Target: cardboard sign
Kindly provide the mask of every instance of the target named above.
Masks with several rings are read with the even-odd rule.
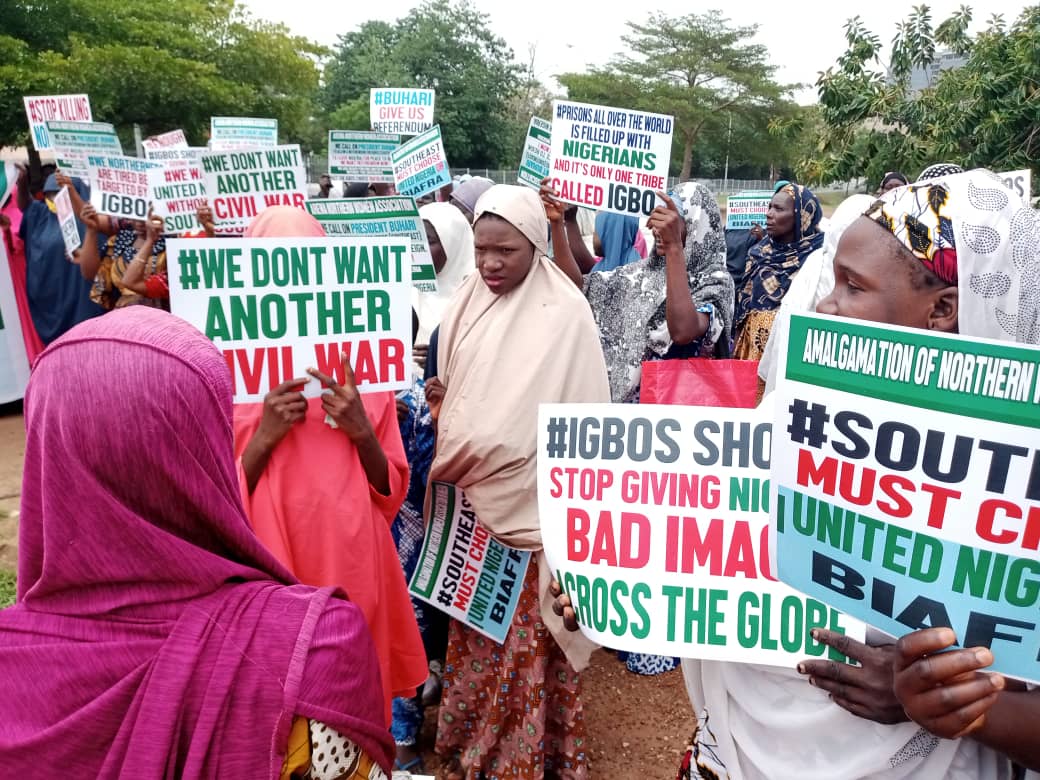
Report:
[[[1006,187],[1019,196],[1027,205],[1031,204],[1032,194],[1032,186],[1031,181],[1032,173],[1031,169],[1023,169],[1014,171],[997,173],[997,176],[1002,179]]]
[[[74,252],[79,249],[82,243],[79,232],[76,217],[71,202],[70,193],[66,185],[57,194],[54,199],[58,221],[66,251],[66,255],[71,258]]]
[[[518,174],[518,183],[534,188],[539,190],[541,181],[549,175],[550,168],[551,136],[551,123],[536,117],[532,117],[527,134]]]
[[[211,117],[211,127],[209,148],[213,151],[231,151],[272,147],[278,146],[278,120],[265,118],[235,117]]]
[[[299,145],[287,145],[260,150],[225,152],[206,152],[201,159],[206,195],[213,211],[217,235],[239,235],[244,232],[250,221],[270,205],[289,205],[303,208],[306,198],[306,172]]]
[[[400,146],[392,153],[392,159],[396,188],[399,194],[417,198],[436,190],[451,182],[450,170],[446,157],[439,126],[435,127]]]
[[[426,236],[425,227],[414,200],[408,197],[394,196],[359,199],[315,199],[306,201],[307,211],[320,222],[328,236],[404,237],[409,241],[412,260],[412,282],[416,289],[425,292],[436,291],[436,273]]]
[[[147,170],[159,167],[154,163],[134,157],[90,155],[88,159],[89,178],[91,191],[90,199],[97,212],[119,218],[144,221],[148,216],[149,194]]]
[[[390,88],[371,88],[370,93],[370,123],[372,129],[380,132],[404,135],[417,135],[433,127],[434,116],[435,91],[430,89]]]
[[[167,149],[187,149],[188,145],[186,137],[182,129],[178,129],[169,132],[147,138],[141,142],[147,158],[149,152]]]
[[[657,202],[656,191],[666,191],[674,118],[665,115],[556,100],[553,104],[551,148],[551,183],[563,201],[595,209],[636,216],[649,216]]]
[[[726,230],[748,230],[754,225],[764,226],[766,213],[771,202],[773,192],[756,192],[754,193],[743,193],[728,197],[727,206]]]
[[[373,183],[394,183],[392,153],[400,144],[400,135],[360,131],[330,131],[328,154],[330,176],[335,180],[352,182]]]
[[[596,643],[623,650],[672,656],[788,666],[810,655],[844,658],[811,638],[811,629],[824,627],[862,639],[866,628],[815,599],[805,596],[776,581],[769,564],[769,480],[771,425],[769,411],[736,409],[618,404],[541,405],[539,416],[538,471],[539,510],[544,550],[556,577],[573,600],[581,630]]]
[[[92,122],[93,118],[88,95],[84,94],[75,95],[27,96],[23,98],[33,144],[38,151],[53,151],[46,123],[52,121],[71,122]]]
[[[180,235],[201,230],[196,214],[197,209],[206,200],[203,176],[201,169],[197,167],[163,167],[147,170],[148,196],[151,202],[154,215],[162,218],[164,222],[164,233],[171,235]]]
[[[86,180],[90,174],[87,158],[90,155],[106,155],[119,156],[123,154],[121,144],[113,126],[107,123],[48,121],[47,127],[52,149],[55,154],[58,167],[69,176]]]
[[[500,644],[504,642],[515,614],[531,556],[530,552],[513,549],[501,544],[481,525],[463,491],[448,483],[432,482],[432,516],[427,524],[423,548],[409,587],[412,594]]]
[[[1040,348],[812,315],[793,315],[782,373],[776,392],[773,459],[775,546],[781,580],[896,637],[932,625],[952,627],[963,647],[989,646],[995,658],[993,670],[1032,681],[1040,679]]]
[[[172,239],[167,242],[171,311],[200,329],[223,353],[231,371],[235,403],[261,402],[268,392],[287,379],[306,376],[306,369],[312,366],[343,383],[341,352],[348,355],[360,392],[395,391],[411,386],[411,260],[405,239],[307,238],[209,239]],[[312,380],[302,390],[307,397],[320,395],[322,388]]]

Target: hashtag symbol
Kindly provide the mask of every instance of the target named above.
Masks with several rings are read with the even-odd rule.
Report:
[[[548,458],[561,458],[565,456],[566,451],[568,427],[566,419],[561,417],[551,417],[548,427],[549,439],[547,446]]]
[[[179,256],[180,266],[180,282],[183,289],[188,290],[194,290],[198,289],[200,281],[199,266],[199,259],[197,253],[192,250],[182,252]]]
[[[821,404],[810,404],[802,400],[796,400],[790,405],[791,423],[787,429],[793,442],[800,444],[807,444],[811,447],[819,449],[828,439],[824,429],[830,418],[825,405]]]

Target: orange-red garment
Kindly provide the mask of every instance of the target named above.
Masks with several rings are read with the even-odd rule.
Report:
[[[416,688],[426,680],[429,668],[390,528],[407,490],[409,470],[398,427],[395,400],[391,392],[362,394],[365,409],[388,460],[390,496],[379,495],[369,484],[356,449],[344,433],[326,424],[320,398],[310,399],[307,415],[276,447],[251,497],[240,458],[262,418],[263,404],[236,405],[234,413],[236,455],[243,499],[251,524],[263,544],[305,584],[318,586],[339,585],[363,611],[376,646],[385,697],[387,724],[390,720],[390,703],[393,696],[414,696]]]

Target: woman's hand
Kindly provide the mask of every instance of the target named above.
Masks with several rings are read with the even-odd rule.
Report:
[[[437,377],[431,377],[425,384],[425,393],[427,404],[430,410],[432,420],[435,422],[439,419],[439,415],[446,391],[445,387]]]
[[[342,357],[345,382],[341,385],[333,378],[324,374],[313,368],[307,370],[309,374],[320,381],[327,389],[322,398],[323,409],[336,424],[338,428],[356,444],[363,442],[374,437],[374,432],[356,385],[354,373],[345,352]]]
[[[199,223],[205,232],[207,237],[211,238],[215,236],[215,227],[213,214],[207,200],[203,200],[198,206],[196,210],[196,216]]]
[[[569,596],[563,592],[562,588],[556,579],[552,579],[550,585],[550,594],[554,599],[552,607],[555,614],[563,619],[564,626],[568,631],[575,632],[579,630],[579,625],[576,618],[576,614]]]
[[[568,205],[558,200],[558,193],[551,187],[549,177],[542,180],[539,192],[540,197],[547,216],[550,223],[563,223]]]
[[[429,344],[417,344],[413,346],[413,360],[420,368],[425,369],[427,363],[429,348]]]
[[[150,210],[146,226],[146,242],[150,245],[154,245],[163,236],[164,228],[164,223],[162,218],[155,216]]]
[[[262,418],[255,436],[267,450],[273,450],[289,432],[293,426],[304,419],[307,409],[307,402],[301,391],[302,386],[308,382],[308,378],[304,377],[290,380],[281,384],[265,396]]]
[[[664,256],[676,249],[683,251],[682,233],[684,226],[684,221],[676,205],[665,193],[658,191],[657,195],[665,202],[666,206],[657,206],[651,214],[648,220],[647,227],[652,231],[656,241],[659,253]]]
[[[893,691],[895,644],[870,647],[843,634],[823,629],[813,629],[812,634],[814,639],[859,662],[859,667],[832,660],[812,659],[798,663],[798,672],[809,677],[810,684],[828,692],[835,703],[857,716],[880,723],[889,724],[904,722],[908,719]]]
[[[67,174],[58,169],[55,173],[56,182],[59,188],[68,187],[71,191],[75,188],[71,179]]]
[[[89,202],[84,204],[79,217],[89,231],[98,232],[102,230],[101,215],[98,214],[94,206]]]
[[[913,632],[901,638],[896,644],[894,692],[909,717],[934,735],[947,739],[957,739],[979,731],[985,725],[987,714],[997,701],[999,693],[1006,687],[1002,675],[979,671],[993,663],[991,650],[981,647],[940,652],[956,644],[956,636],[950,628],[931,628]]]

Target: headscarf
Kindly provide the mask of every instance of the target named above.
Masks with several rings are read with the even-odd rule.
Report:
[[[468,213],[474,214],[476,210],[476,205],[481,196],[495,185],[490,179],[482,177],[472,177],[462,181],[462,183],[455,187],[451,196],[451,200],[456,202],[465,208]]]
[[[433,292],[422,292],[413,288],[413,307],[419,318],[419,331],[415,342],[419,344],[427,344],[434,328],[438,325],[453,296],[466,277],[475,270],[473,232],[468,221],[457,208],[449,203],[431,203],[420,207],[419,214],[422,219],[430,222],[436,231],[446,255],[446,264],[437,275],[437,290]]]
[[[353,183],[348,183],[344,191],[344,198],[352,199],[363,198],[367,198],[369,195],[369,191],[370,185],[365,182],[351,182]]]
[[[83,278],[79,267],[67,259],[64,241],[57,217],[43,201],[33,200],[24,211],[20,234],[24,242],[26,261],[26,288],[29,308],[36,331],[44,344],[49,344],[77,324],[92,317],[102,314],[105,310],[90,300],[91,281]],[[73,186],[83,200],[89,201],[89,189],[79,178],[72,178]],[[45,181],[43,192],[55,193],[60,189],[55,174],[50,174]],[[81,240],[85,235],[85,225],[76,220]]]
[[[603,211],[596,214],[595,229],[602,247],[602,258],[595,266],[595,271],[610,271],[641,259],[640,255],[635,246],[639,233],[639,218]]]
[[[967,173],[950,175],[889,192],[866,215],[892,233],[923,265],[947,284],[958,286],[960,332],[974,336],[1030,343],[1040,343],[1040,232],[1034,211],[990,172],[979,169]]]
[[[43,765],[64,766],[85,777],[277,777],[284,757],[293,717],[316,718],[348,737],[387,768],[393,754],[383,721],[376,657],[361,612],[332,590],[301,586],[256,539],[244,515],[232,452],[231,379],[222,355],[201,333],[171,314],[132,306],[80,326],[50,347],[37,361],[26,399],[27,438],[19,535],[18,603],[0,614],[0,765],[8,776],[38,776]],[[87,415],[82,408],[83,388],[121,403],[95,405]],[[134,425],[126,426],[127,409],[132,410]]]
[[[600,333],[600,340],[608,371],[612,401],[620,402],[633,398],[640,387],[642,362],[652,355],[663,357],[672,346],[666,315],[666,259],[659,254],[609,272],[594,270],[585,277],[584,290]],[[725,264],[726,247],[719,208],[711,192],[701,184],[687,181],[672,197],[684,218],[687,232],[685,250],[689,283],[695,304],[711,304],[714,309],[715,332],[707,334],[707,343],[712,344],[730,330],[733,308],[733,284]]]
[[[533,551],[541,548],[536,483],[538,408],[540,403],[605,402],[610,398],[602,350],[589,306],[573,282],[547,258],[546,215],[536,192],[523,186],[495,185],[477,203],[477,220],[494,213],[520,231],[535,248],[530,272],[516,288],[500,296],[491,292],[477,272],[464,281],[441,322],[439,341],[439,377],[447,388],[439,416],[436,452],[429,479],[454,483],[465,491],[483,525],[504,545]],[[568,634],[551,609],[551,598],[542,601],[542,617],[577,670],[585,665],[590,647],[578,634]],[[547,594],[549,573],[540,555],[540,594]]]
[[[745,272],[740,284],[734,322],[736,327],[740,327],[745,317],[752,311],[771,311],[778,308],[784,294],[806,258],[823,244],[823,233],[818,230],[823,210],[815,194],[803,185],[789,184],[781,189],[794,199],[794,238],[790,243],[780,244],[768,236],[749,251],[749,258]]]
[[[893,171],[885,173],[879,185],[882,190],[888,182],[894,180],[899,182],[901,186],[909,183],[909,181],[905,174],[897,171]]]
[[[916,181],[923,181],[963,173],[965,169],[959,165],[950,163],[938,163],[930,166],[923,170]]]
[[[292,206],[283,205],[269,207],[263,211],[251,221],[244,233],[244,237],[284,236],[301,237],[324,237],[326,234],[318,220],[302,209]]]

